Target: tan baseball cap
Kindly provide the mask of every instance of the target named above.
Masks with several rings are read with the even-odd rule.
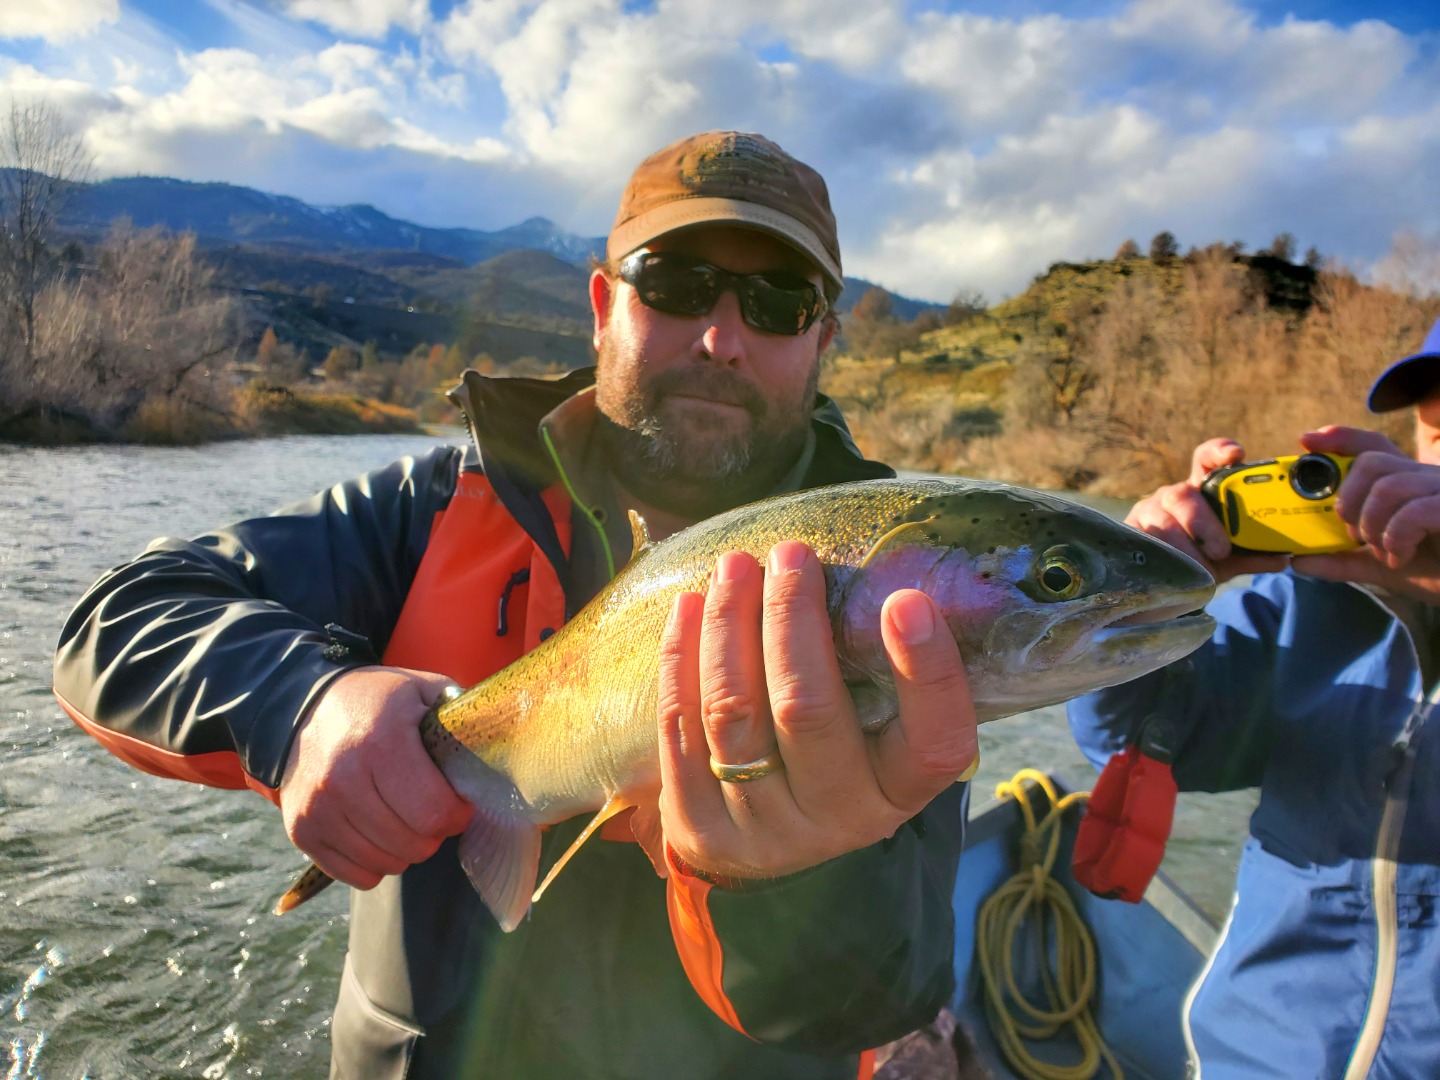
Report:
[[[820,174],[759,134],[724,131],[712,131],[687,137],[652,154],[637,167],[621,198],[619,210],[607,244],[607,257],[613,262],[662,235],[686,227],[710,223],[732,223],[755,228],[789,243],[816,264],[837,292],[844,286],[836,224],[825,183]]]

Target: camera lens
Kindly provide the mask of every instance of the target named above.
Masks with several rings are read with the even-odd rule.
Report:
[[[1296,460],[1291,470],[1290,479],[1293,489],[1303,498],[1311,500],[1325,499],[1335,494],[1341,479],[1340,469],[1332,459],[1322,454],[1305,454]]]

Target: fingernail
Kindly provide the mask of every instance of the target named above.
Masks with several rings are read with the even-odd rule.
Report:
[[[715,581],[721,583],[735,582],[741,580],[745,575],[748,568],[748,559],[742,554],[738,552],[730,552],[721,556],[716,565],[714,576]]]
[[[668,614],[664,633],[668,636],[676,632],[686,619],[692,605],[703,605],[704,599],[702,593],[683,592],[676,595],[673,601]]]
[[[922,594],[910,593],[893,600],[890,606],[890,617],[901,639],[909,644],[916,645],[926,642],[933,636],[935,629],[935,620],[932,605]]]
[[[968,782],[975,776],[978,771],[980,764],[980,757],[978,749],[976,755],[969,765],[965,769],[958,778],[957,782]]]
[[[767,571],[772,574],[799,572],[804,567],[808,551],[802,544],[782,543],[771,549],[767,561]]]

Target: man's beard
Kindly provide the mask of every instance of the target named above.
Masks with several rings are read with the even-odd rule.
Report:
[[[625,489],[652,506],[698,519],[765,496],[794,464],[805,442],[819,370],[812,371],[801,404],[768,402],[750,382],[714,368],[695,366],[663,373],[642,390],[632,386],[621,400],[601,409],[596,430],[607,455],[607,464]],[[667,398],[678,394],[721,402],[741,408],[751,417],[749,426],[723,429],[700,419],[688,426],[662,410]]]

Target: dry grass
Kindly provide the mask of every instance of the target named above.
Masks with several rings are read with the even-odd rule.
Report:
[[[1257,272],[1220,246],[1157,266],[1146,260],[1058,267],[1026,293],[963,325],[933,332],[899,362],[862,363],[838,356],[827,363],[821,387],[845,407],[862,449],[901,467],[978,475],[1030,485],[1133,498],[1187,475],[1192,447],[1213,436],[1235,437],[1252,458],[1298,452],[1301,433],[1332,422],[1381,430],[1408,450],[1408,415],[1373,417],[1363,404],[1371,380],[1388,364],[1416,349],[1440,312],[1440,298],[1364,285],[1340,269],[1318,274],[1307,310],[1294,305],[1271,309]]]
[[[145,400],[126,422],[120,436],[125,441],[157,445],[195,445],[235,435],[238,431],[235,418],[227,414],[218,414],[212,409],[201,408],[183,399],[150,398]]]
[[[414,433],[422,430],[414,410],[352,394],[308,394],[270,385],[252,384],[237,395],[237,411],[242,427],[249,433],[267,435],[299,432],[321,434],[397,433]]]

